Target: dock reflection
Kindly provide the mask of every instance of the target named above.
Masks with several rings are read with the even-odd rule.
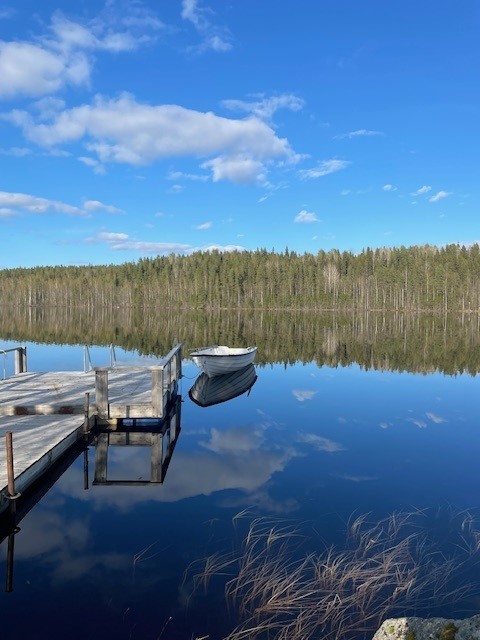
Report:
[[[115,427],[97,427],[93,441],[95,448],[94,475],[93,485],[140,486],[163,483],[180,433],[181,397],[177,396],[171,405],[166,417],[162,420],[134,418],[121,420]],[[124,479],[109,479],[108,468],[108,459],[109,449],[115,447],[150,447],[150,479],[140,479],[132,477]]]
[[[228,401],[250,391],[257,379],[257,375],[254,365],[251,364],[246,367],[238,371],[210,378],[204,373],[200,374],[191,388],[188,393],[191,400],[196,404],[202,407],[207,407]]]
[[[83,489],[88,490],[94,485],[139,486],[163,484],[170,464],[181,429],[181,395],[176,395],[169,405],[167,415],[162,419],[137,418],[117,420],[115,426],[98,426],[83,440],[76,443],[37,481],[28,488],[11,507],[0,514],[0,544],[7,540],[5,559],[5,591],[13,592],[14,582],[15,537],[21,533],[20,523],[48,492],[74,462],[83,454]],[[129,478],[120,480],[109,478],[108,461],[110,449],[120,447],[124,453],[128,447],[150,447],[150,479]],[[91,484],[89,476],[89,466],[92,446],[94,450],[94,478]]]

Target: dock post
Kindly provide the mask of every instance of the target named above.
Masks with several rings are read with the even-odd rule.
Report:
[[[27,368],[26,347],[18,347],[15,351],[15,375],[26,372]]]
[[[89,434],[90,430],[89,413],[90,415],[90,393],[86,391],[85,395],[84,404],[84,418],[83,433],[86,437]]]
[[[163,384],[164,370],[163,366],[159,366],[152,369],[152,409],[155,417],[163,417],[163,412],[164,408],[163,401]]]
[[[10,501],[9,509],[10,515],[14,521],[16,514],[16,499],[21,496],[15,492],[15,478],[14,471],[13,448],[13,437],[11,431],[6,431],[6,454],[7,476],[7,496]]]
[[[96,403],[98,416],[102,419],[109,419],[108,400],[108,367],[95,367],[95,383]]]
[[[151,470],[150,481],[153,483],[161,483],[163,480],[163,437],[162,433],[152,433],[151,438]]]
[[[84,490],[88,490],[89,488],[89,471],[88,450],[88,446],[86,446],[84,452]]]

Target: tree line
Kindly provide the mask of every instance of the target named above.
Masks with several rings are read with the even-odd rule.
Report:
[[[174,255],[153,257],[118,265],[76,266],[45,266],[0,270],[0,306],[18,305],[23,306],[50,305],[71,307],[130,306],[142,308],[225,309],[281,309],[464,312],[478,312],[480,308],[480,249],[478,243],[468,247],[453,244],[442,247],[424,246],[373,249],[367,248],[358,254],[335,250],[301,254],[287,250],[280,253],[264,249],[248,252],[197,252],[188,256]]]

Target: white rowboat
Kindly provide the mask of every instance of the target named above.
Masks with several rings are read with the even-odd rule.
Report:
[[[194,350],[189,354],[195,364],[209,377],[221,375],[242,369],[253,362],[257,351],[257,347],[253,346],[245,348],[233,348],[226,346],[213,346]]]

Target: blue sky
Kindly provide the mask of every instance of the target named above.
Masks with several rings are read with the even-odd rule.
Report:
[[[313,252],[334,248],[356,251],[369,247],[479,242],[480,45],[480,4],[475,0],[450,1],[320,0],[141,0],[14,1],[0,3],[0,267],[118,263],[172,252],[185,254],[214,247],[224,250],[264,248]]]

